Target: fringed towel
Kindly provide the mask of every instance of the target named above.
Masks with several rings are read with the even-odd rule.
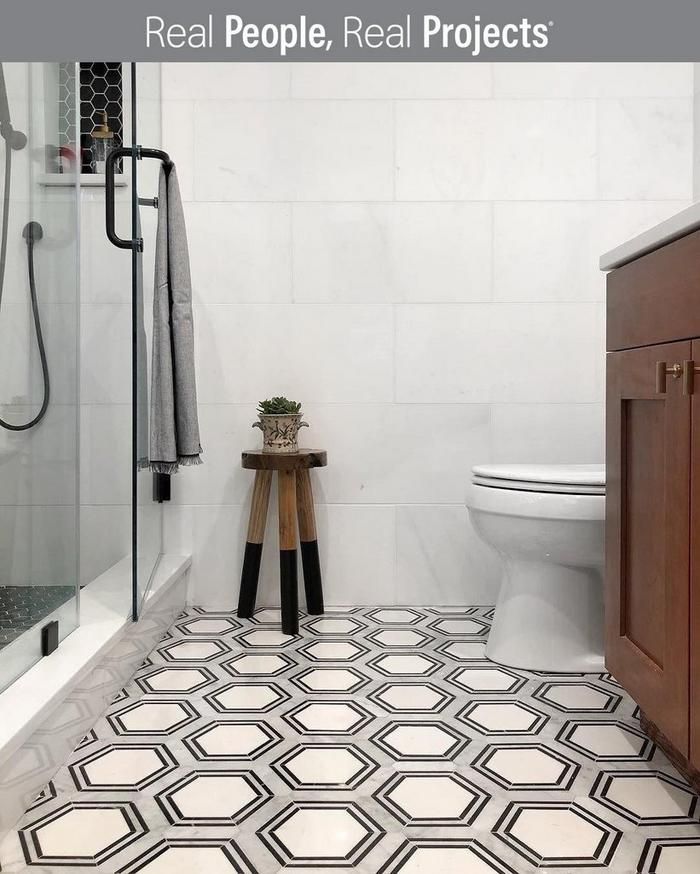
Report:
[[[201,464],[194,358],[194,345],[189,258],[185,223],[175,166],[161,168],[159,183],[159,201],[155,261],[153,340],[150,430],[150,467],[154,472],[172,474],[182,465]]]

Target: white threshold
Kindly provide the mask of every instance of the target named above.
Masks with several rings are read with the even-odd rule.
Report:
[[[103,655],[113,646],[132,623],[129,610],[131,586],[131,558],[129,554],[82,589],[80,593],[80,625],[64,639],[54,653],[41,659],[0,694],[0,770],[42,724],[50,713],[70,694],[100,661]],[[141,613],[150,611],[191,566],[191,556],[164,554],[159,558]]]

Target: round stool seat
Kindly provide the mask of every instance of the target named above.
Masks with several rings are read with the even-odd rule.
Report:
[[[302,470],[327,466],[327,452],[322,450],[300,449],[294,453],[273,453],[260,450],[251,450],[242,452],[241,462],[243,469],[262,470]]]

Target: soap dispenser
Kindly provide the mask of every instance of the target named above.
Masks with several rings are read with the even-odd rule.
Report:
[[[107,114],[105,110],[102,114],[103,121],[101,125],[96,126],[91,135],[93,140],[93,157],[95,165],[95,172],[99,174],[104,174],[106,169],[106,160],[114,145],[114,134],[109,127]]]

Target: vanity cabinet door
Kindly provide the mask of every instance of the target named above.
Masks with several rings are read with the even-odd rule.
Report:
[[[689,565],[691,397],[683,391],[683,378],[664,374],[659,382],[657,368],[660,361],[668,368],[681,364],[691,356],[691,341],[686,341],[611,353],[607,355],[606,616],[606,666],[638,703],[643,712],[685,757],[689,750]]]
[[[690,760],[695,769],[700,770],[700,375],[696,375],[692,403],[691,464],[691,511],[690,540],[691,544],[690,609]],[[695,367],[700,366],[700,341],[694,340],[692,344],[692,357]]]

